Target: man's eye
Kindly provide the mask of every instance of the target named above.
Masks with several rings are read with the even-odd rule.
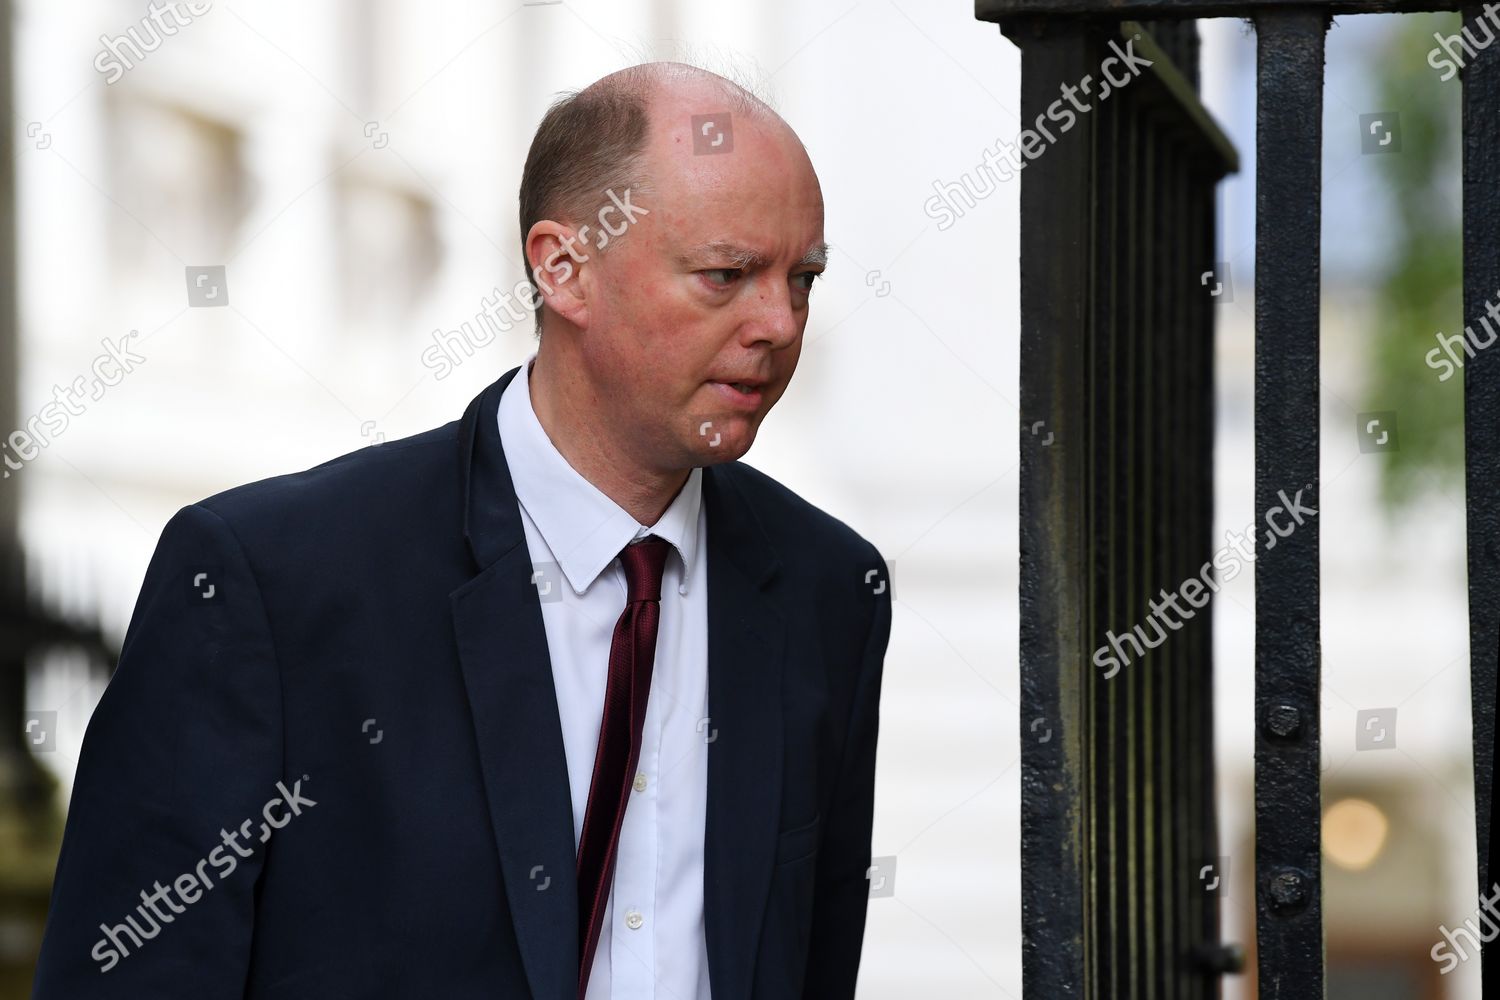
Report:
[[[740,269],[728,268],[724,269],[712,269],[698,272],[707,276],[710,283],[720,287],[727,287],[737,279],[741,273]]]
[[[810,291],[817,279],[821,276],[821,272],[805,272],[794,276],[794,280],[805,280],[806,283],[801,287],[805,291]]]

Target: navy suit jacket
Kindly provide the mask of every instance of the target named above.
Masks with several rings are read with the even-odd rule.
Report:
[[[305,471],[239,487],[179,510],[163,529],[125,638],[120,663],[89,724],[81,752],[35,985],[37,1000],[104,998],[399,998],[576,1000],[579,954],[574,842],[567,768],[538,592],[496,420],[499,397],[518,367],[484,390],[460,420],[413,437],[369,447]],[[705,467],[702,493],[707,513],[709,754],[705,848],[705,930],[713,1000],[837,1000],[853,997],[867,910],[880,681],[892,616],[886,566],[875,548],[850,528],[751,467],[734,461]]]

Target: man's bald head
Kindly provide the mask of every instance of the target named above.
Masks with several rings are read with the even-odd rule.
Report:
[[[655,190],[647,169],[647,150],[652,119],[662,105],[687,103],[706,112],[725,112],[772,127],[797,141],[795,133],[765,101],[733,80],[682,62],[653,62],[628,67],[597,80],[581,91],[566,93],[553,102],[539,123],[525,163],[519,192],[519,220],[524,262],[529,231],[536,222],[547,218],[579,226],[595,216],[606,203],[606,191],[625,192],[648,198]],[[541,335],[542,310],[537,306],[537,335]],[[536,277],[527,271],[538,301]]]

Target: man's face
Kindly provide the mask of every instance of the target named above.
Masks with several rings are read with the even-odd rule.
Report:
[[[823,249],[823,205],[818,181],[801,146],[782,125],[726,115],[714,127],[733,133],[731,153],[695,152],[693,116],[714,112],[724,102],[708,93],[700,95],[659,94],[654,103],[645,167],[654,190],[630,197],[638,218],[607,252],[583,245],[591,263],[582,270],[589,314],[580,349],[602,412],[644,465],[672,471],[737,459],[750,448],[762,419],[783,394],[795,370],[808,317],[810,287],[824,264],[806,257]],[[733,382],[751,383],[749,394],[732,387]],[[618,229],[620,216],[606,220]]]

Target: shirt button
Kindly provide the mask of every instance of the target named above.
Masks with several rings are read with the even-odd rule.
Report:
[[[640,928],[644,922],[644,917],[639,911],[632,909],[627,912],[625,920],[627,926],[632,930]]]
[[[644,772],[640,772],[635,776],[633,787],[638,792],[644,792],[647,786],[647,777]]]

